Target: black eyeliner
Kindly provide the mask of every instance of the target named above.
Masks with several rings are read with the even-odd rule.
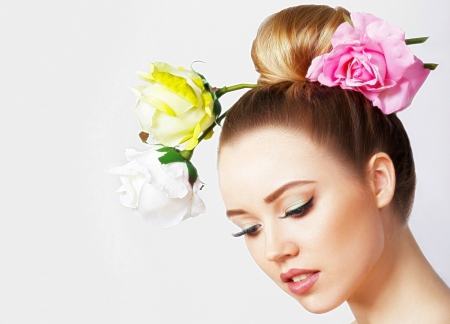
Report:
[[[251,226],[237,233],[230,234],[234,237],[239,237],[243,235],[251,232],[255,232],[261,226],[258,224]]]
[[[312,202],[314,197],[311,197],[311,199],[303,205],[300,206],[295,209],[292,210],[285,213],[287,214],[278,218],[283,219],[289,217],[295,217],[294,215],[303,213],[307,210],[312,206]]]

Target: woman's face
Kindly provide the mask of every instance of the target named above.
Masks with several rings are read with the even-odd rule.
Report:
[[[236,142],[222,147],[219,159],[219,177],[220,187],[229,219],[240,228],[236,229],[244,236],[251,255],[264,272],[284,290],[302,304],[304,308],[314,313],[323,313],[335,308],[345,301],[370,277],[377,273],[371,273],[381,255],[384,245],[384,234],[379,212],[371,186],[349,176],[341,162],[324,149],[317,146],[301,133],[273,128],[250,132]]]

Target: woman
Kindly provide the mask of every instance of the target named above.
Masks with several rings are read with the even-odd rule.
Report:
[[[450,290],[428,263],[413,237],[407,223],[414,197],[415,183],[414,163],[408,136],[394,112],[405,108],[412,98],[392,112],[392,103],[374,95],[313,82],[315,73],[309,68],[320,65],[314,59],[330,52],[337,28],[350,16],[346,9],[308,5],[286,9],[268,18],[261,26],[252,48],[252,57],[257,70],[260,74],[259,87],[246,93],[229,111],[221,132],[218,164],[220,188],[230,220],[242,229],[234,236],[245,236],[247,246],[254,260],[269,277],[311,313],[325,313],[347,301],[358,323],[450,323]],[[415,72],[411,77],[411,84],[421,77]]]

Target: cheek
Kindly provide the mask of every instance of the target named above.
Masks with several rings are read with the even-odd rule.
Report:
[[[271,264],[265,256],[265,247],[264,245],[265,243],[261,234],[255,237],[246,237],[245,240],[247,248],[249,252],[253,259],[256,263],[261,269],[265,273],[272,278],[270,267],[271,269]]]
[[[365,252],[374,252],[380,248],[379,245],[383,243],[383,229],[381,219],[375,204],[371,204],[369,200],[361,199],[351,203],[338,206],[333,212],[327,215],[322,227],[323,231],[321,235],[325,240],[331,251],[341,257],[345,257],[346,259],[363,260]]]
[[[257,237],[246,237],[245,239],[248,250],[253,259],[258,266],[268,277],[279,285],[283,289],[287,292],[287,287],[282,287],[280,279],[281,267],[279,267],[283,265],[278,262],[270,261],[267,259],[266,252],[266,244],[265,237],[264,233],[260,233]]]
[[[336,275],[340,275],[347,272],[353,275],[352,281],[356,281],[373,267],[380,256],[384,246],[384,236],[383,229],[380,217],[376,211],[361,205],[359,210],[351,210],[337,219],[334,230],[328,234],[331,253],[339,257],[331,259],[336,263]],[[345,277],[350,279],[350,276]]]
[[[384,235],[382,223],[378,210],[368,197],[350,201],[346,204],[339,204],[328,213],[319,217],[321,221],[316,232],[309,237],[309,242],[318,242],[314,245],[309,245],[311,253],[316,255],[317,265],[322,272],[320,283],[317,288],[319,293],[306,300],[305,308],[310,308],[314,312],[321,312],[330,310],[338,306],[350,297],[361,284],[375,266],[381,255],[384,247]],[[314,309],[316,306],[323,309]],[[313,259],[314,255],[308,255]]]

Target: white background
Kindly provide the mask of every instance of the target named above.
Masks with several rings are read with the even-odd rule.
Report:
[[[166,230],[152,228],[120,204],[115,190],[119,187],[119,179],[104,172],[108,167],[125,163],[124,148],[146,149],[138,137],[139,129],[133,113],[135,99],[128,87],[143,84],[134,73],[138,70],[148,71],[148,62],[164,61],[176,66],[189,66],[192,61],[201,60],[207,63],[195,65],[216,86],[257,81],[250,57],[250,47],[258,26],[266,16],[289,6],[298,5],[301,1],[192,0],[188,1],[151,0],[129,1],[84,0],[70,1],[16,1],[3,2],[0,8],[0,104],[1,192],[0,209],[0,323],[343,323],[349,323],[353,317],[346,305],[324,315],[310,314],[283,292],[262,273],[248,254],[243,240],[228,235],[235,229],[226,219],[217,186],[216,163],[217,136],[199,146],[193,160],[207,185],[201,195],[208,205],[206,214]],[[341,5],[352,11],[370,12],[402,27],[409,37],[432,36],[426,44],[413,46],[414,53],[426,62],[438,62],[440,67],[431,74],[409,109],[400,114],[411,139],[417,165],[418,185],[415,205],[410,225],[427,258],[445,281],[450,284],[450,199],[450,129],[449,64],[450,42],[449,4],[447,0],[410,1],[388,0],[369,1],[344,0],[327,2],[332,6]],[[221,102],[227,108],[241,94],[229,94]]]

